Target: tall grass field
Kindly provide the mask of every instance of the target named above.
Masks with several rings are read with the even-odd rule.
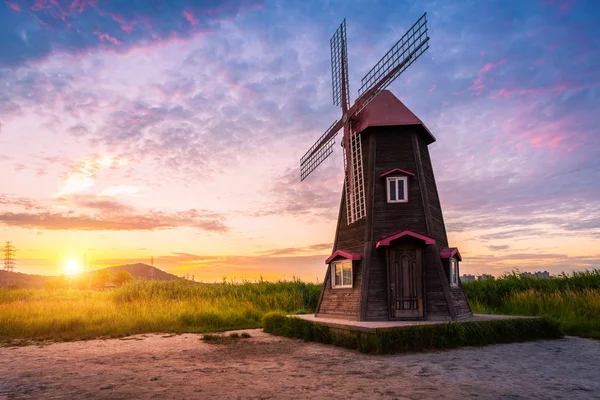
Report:
[[[182,333],[187,332],[202,332],[261,327],[263,315],[274,310],[289,313],[303,313],[315,310],[322,286],[298,281],[260,282],[236,284],[228,282],[205,284],[186,281],[144,281],[140,280],[126,284],[115,290],[104,292],[85,290],[0,289],[0,342],[5,345],[23,343],[33,340],[75,340],[126,336],[133,334],[156,332]]]
[[[121,337],[133,334],[157,332],[174,333],[223,331],[232,329],[255,328],[262,326],[264,315],[270,312],[295,313],[312,313],[316,308],[321,288],[320,284],[306,283],[298,280],[274,282],[258,281],[238,284],[230,282],[204,284],[185,281],[151,281],[137,280],[125,284],[120,288],[105,292],[89,290],[65,289],[0,289],[0,345],[25,343],[41,340],[76,340],[98,338]],[[517,273],[507,274],[500,279],[463,283],[474,312],[547,317],[559,323],[565,334],[600,339],[600,270],[563,275],[552,279],[523,278]]]
[[[470,282],[463,283],[473,312],[480,313],[490,313],[514,315],[541,316],[550,318],[558,322],[565,334],[600,339],[600,270],[593,270],[561,275],[552,279],[543,279],[524,277],[515,272],[504,275],[501,279]]]

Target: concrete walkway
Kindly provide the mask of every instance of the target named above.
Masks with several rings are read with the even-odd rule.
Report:
[[[315,317],[313,314],[295,315],[295,316],[304,320],[330,327],[341,329],[373,333],[395,329],[421,325],[445,324],[452,321],[429,321],[425,320],[413,321],[364,321],[348,320],[336,318]],[[472,318],[460,320],[460,322],[475,321],[484,321],[501,319],[522,318],[534,318],[529,317],[483,314],[474,314]]]

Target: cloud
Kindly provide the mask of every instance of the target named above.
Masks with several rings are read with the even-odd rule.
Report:
[[[57,199],[62,204],[71,205],[75,207],[95,210],[107,213],[113,213],[117,212],[121,213],[126,212],[130,212],[135,209],[131,206],[127,205],[111,197],[103,195],[80,195],[65,196]]]
[[[315,253],[320,253],[324,254],[331,251],[332,245],[331,243],[323,243],[321,244],[317,244],[304,247],[283,248],[267,250],[259,252],[260,256],[264,257],[281,256],[299,255],[300,254],[312,253],[311,255]]]
[[[108,155],[104,155],[79,162],[72,166],[67,178],[58,193],[55,194],[55,197],[60,197],[84,191],[94,186],[95,182],[95,176],[97,172],[103,169],[119,167],[125,164],[125,160],[114,157]]]
[[[92,215],[76,213],[72,211],[62,212],[54,212],[48,211],[32,213],[26,213],[0,212],[0,223],[8,226],[28,229],[102,231],[132,231],[166,229],[181,227],[191,227],[205,231],[221,233],[229,231],[221,218],[217,217],[212,213],[205,213],[195,210],[189,210],[172,213],[158,212],[152,211],[146,214],[106,214]]]
[[[140,188],[138,187],[126,185],[118,185],[116,186],[109,187],[102,190],[98,193],[98,196],[109,196],[113,197],[124,196],[135,196],[140,192]]]
[[[509,249],[510,246],[508,245],[490,245],[486,247],[491,251],[495,252],[497,251],[501,251]]]
[[[24,209],[29,211],[34,210],[42,210],[45,208],[39,204],[39,202],[29,198],[15,196],[7,194],[0,194],[0,205],[5,206],[9,206],[13,207],[16,206]]]
[[[165,41],[175,39],[190,39],[196,31],[208,31],[222,21],[255,8],[255,1],[233,0],[217,5],[209,1],[176,0],[166,3],[139,4],[103,1],[72,0],[58,1],[25,1],[20,3],[13,1],[3,1],[0,5],[0,46],[3,50],[0,54],[0,66],[13,66],[44,58],[55,51],[76,53],[104,46],[118,47],[122,51],[154,41]],[[189,29],[192,12],[192,18],[194,30]]]

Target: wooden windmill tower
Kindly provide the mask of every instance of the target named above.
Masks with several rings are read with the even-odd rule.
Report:
[[[325,132],[301,159],[301,180],[305,179],[332,153],[335,135],[343,128],[343,140],[345,179],[332,255],[325,261],[328,266],[316,316],[363,320],[423,319],[460,319],[472,316],[465,294],[458,277],[458,265],[461,258],[457,248],[449,248],[428,146],[436,140],[423,123],[399,100],[385,88],[427,50],[429,40],[425,13],[362,79],[358,98],[351,106],[348,82],[348,68],[345,19],[331,39],[333,103],[342,107],[342,117]]]

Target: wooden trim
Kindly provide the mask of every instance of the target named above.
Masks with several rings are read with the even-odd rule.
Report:
[[[422,202],[427,230],[427,234],[430,235],[432,234],[432,224],[431,215],[429,207],[429,202],[427,188],[423,170],[422,160],[421,158],[419,145],[418,141],[417,134],[413,132],[412,136],[413,152],[417,169],[417,178],[419,182],[420,190],[421,194]]]
[[[409,230],[402,231],[382,239],[377,242],[376,247],[377,249],[381,246],[389,246],[392,241],[396,240],[405,236],[409,236],[423,241],[427,245],[432,245],[436,244],[435,239]]]
[[[363,258],[362,257],[361,255],[350,251],[344,250],[336,250],[330,257],[326,259],[325,263],[328,264],[338,257],[342,257],[345,259],[353,261],[359,261]]]
[[[375,176],[376,154],[376,141],[374,135],[368,135],[369,145],[369,160],[368,167],[369,187],[367,193],[371,193],[366,198],[366,214],[365,229],[364,260],[362,263],[362,268],[361,291],[359,300],[358,315],[357,317],[359,321],[366,320],[367,314],[367,308],[369,288],[369,271],[373,254],[373,223],[374,213],[373,213],[375,193]]]
[[[354,274],[354,262],[350,259],[342,259],[337,261],[331,262],[329,267],[331,271],[330,270],[330,274],[331,286],[332,290],[347,289],[353,289],[355,281]],[[352,283],[348,285],[344,283],[344,269],[343,265],[350,263],[351,273],[351,277]],[[341,284],[336,286],[334,278],[336,272],[332,267],[337,265],[336,264],[341,264]]]
[[[387,177],[386,182],[387,203],[408,203],[408,181],[407,176],[402,176],[398,177],[394,176],[395,177]],[[390,195],[391,194],[390,189],[390,181],[396,181],[396,200],[391,200]],[[398,181],[403,181],[403,199],[398,199],[399,190],[398,189]]]
[[[450,289],[450,285],[446,276],[441,260],[439,252],[437,245],[433,245],[432,248],[433,263],[434,263],[438,273],[450,315],[453,320],[457,318],[457,312],[453,302],[452,294]]]
[[[366,241],[364,247],[365,257],[362,262],[362,274],[358,312],[357,318],[360,321],[366,320],[367,305],[368,293],[369,275],[367,272],[370,262],[372,255],[372,241]]]
[[[320,308],[323,298],[325,291],[327,288],[328,281],[330,280],[330,266],[328,265],[324,281],[322,287],[321,293],[319,299],[315,312],[315,316],[316,318],[320,310]]]
[[[380,177],[384,177],[388,175],[395,174],[401,174],[415,177],[415,174],[412,173],[401,169],[399,168],[395,168],[395,169],[388,171],[380,175]]]

